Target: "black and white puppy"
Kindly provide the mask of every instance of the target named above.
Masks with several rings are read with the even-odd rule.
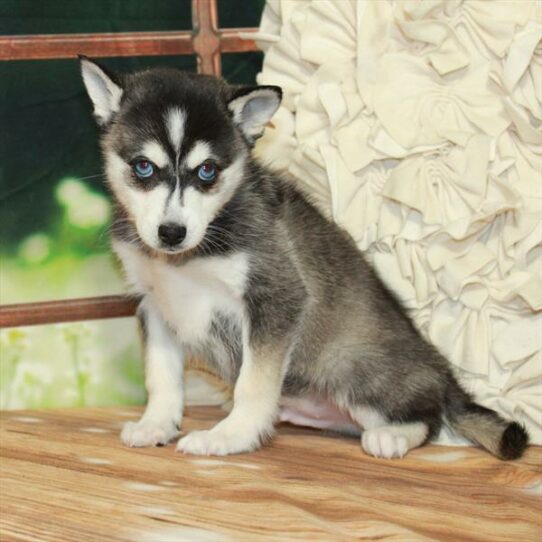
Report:
[[[504,460],[520,457],[529,440],[523,427],[477,404],[458,384],[447,361],[421,337],[399,304],[378,279],[347,233],[325,218],[293,183],[259,166],[251,156],[251,147],[281,103],[281,89],[273,86],[234,87],[217,78],[167,69],[155,69],[113,76],[89,59],[81,58],[82,76],[102,132],[101,140],[108,182],[117,208],[113,226],[113,247],[123,264],[128,281],[142,299],[139,311],[144,330],[148,405],[140,421],[125,425],[120,438],[129,446],[151,446],[166,443],[178,435],[183,413],[183,362],[188,354],[203,358],[221,376],[235,385],[232,413],[210,430],[192,432],[178,441],[177,449],[186,453],[222,455],[256,450],[271,433],[278,418],[304,424],[361,433],[361,444],[366,453],[385,458],[399,457],[436,436],[444,420],[460,433]]]

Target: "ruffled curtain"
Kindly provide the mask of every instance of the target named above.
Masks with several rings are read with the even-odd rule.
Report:
[[[427,1],[359,0],[268,0],[257,39],[266,55],[258,83],[280,85],[285,93],[282,105],[256,149],[261,160],[291,173],[329,216],[349,231],[386,283],[399,295],[421,332],[452,361],[462,382],[483,404],[526,424],[534,443],[542,444],[542,55],[542,7],[538,1],[434,0]]]

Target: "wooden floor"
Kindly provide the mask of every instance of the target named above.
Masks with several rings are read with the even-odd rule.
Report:
[[[209,542],[214,541],[244,542],[304,540],[319,541],[384,540],[399,541],[430,540],[511,542],[542,540],[542,449],[532,447],[521,461],[500,462],[479,449],[429,446],[415,451],[403,460],[380,460],[363,455],[358,440],[282,425],[274,442],[259,452],[223,458],[192,457],[176,453],[174,446],[149,449],[126,449],[117,437],[122,423],[138,417],[139,409],[88,409],[82,410],[1,412],[0,540],[69,541]],[[225,414],[213,408],[192,408],[187,411],[184,430],[208,427]]]

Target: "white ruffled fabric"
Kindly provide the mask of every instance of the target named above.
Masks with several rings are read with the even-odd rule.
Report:
[[[464,384],[483,404],[526,424],[534,444],[542,444],[542,5],[535,0],[488,2],[484,0],[340,0],[268,0],[257,39],[266,55],[258,83],[280,85],[284,91],[284,102],[255,150],[265,162],[290,172],[336,222],[346,228],[367,254],[386,283],[400,296],[420,330],[451,360]]]

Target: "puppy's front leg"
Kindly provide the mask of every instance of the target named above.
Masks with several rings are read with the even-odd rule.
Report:
[[[210,430],[192,432],[180,440],[176,450],[197,455],[225,455],[253,451],[259,447],[262,439],[272,434],[282,388],[282,368],[285,356],[285,349],[281,347],[248,347],[244,348],[243,361],[234,390],[234,406],[229,415]]]
[[[144,300],[141,305],[138,313],[141,319],[144,332],[145,344],[145,379],[148,398],[146,409],[141,419],[137,422],[128,422],[124,425],[121,435],[121,439],[124,444],[133,447],[153,446],[166,444],[178,435],[182,417],[183,403],[183,351],[172,335],[171,331],[151,304]]]

